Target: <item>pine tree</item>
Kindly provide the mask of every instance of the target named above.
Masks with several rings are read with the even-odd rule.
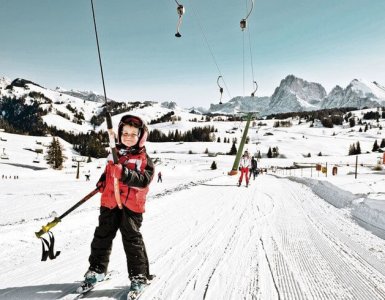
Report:
[[[179,142],[181,137],[180,138],[180,134],[176,128],[175,133],[174,140],[177,142]]]
[[[376,139],[373,145],[372,152],[374,152],[378,150],[379,148],[378,143],[377,145],[377,141]]]
[[[211,165],[211,169],[213,170],[217,169],[217,166],[215,161],[213,161]]]
[[[359,141],[357,141],[356,145],[355,149],[356,148],[355,154],[361,154],[361,150]]]
[[[270,146],[267,153],[267,157],[269,158],[272,158],[272,151]]]
[[[384,148],[385,146],[385,139],[382,139],[380,146],[380,148]]]
[[[62,147],[58,139],[53,138],[52,142],[51,143],[48,147],[47,156],[47,163],[51,165],[53,169],[61,169],[64,159],[62,151]]]
[[[229,153],[227,154],[232,155],[236,155],[237,153],[237,149],[235,145],[235,142],[233,142],[232,146]]]
[[[351,144],[349,148],[348,156],[349,155],[354,155],[356,151],[355,146],[354,144]]]

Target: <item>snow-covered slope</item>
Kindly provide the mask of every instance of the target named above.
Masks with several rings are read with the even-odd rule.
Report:
[[[152,183],[142,229],[151,265],[151,272],[158,276],[145,292],[142,298],[171,300],[184,299],[312,299],[383,299],[385,292],[384,240],[374,236],[353,222],[347,213],[330,205],[305,185],[272,175],[260,175],[248,188],[235,186],[236,178],[223,174],[231,165],[231,160],[225,157],[216,159],[221,169],[213,171],[208,168],[208,158],[198,155],[158,153],[162,161],[156,167],[164,173],[164,183]],[[88,266],[89,245],[97,222],[99,199],[95,196],[67,217],[52,230],[56,237],[55,249],[62,252],[54,261],[40,262],[41,243],[33,234],[51,219],[54,209],[59,215],[92,189],[99,172],[92,163],[88,167],[91,171],[91,182],[75,179],[73,174],[60,174],[51,170],[41,171],[37,177],[33,172],[19,171],[19,180],[10,179],[0,202],[1,208],[8,211],[0,218],[0,233],[3,243],[0,260],[2,271],[0,275],[0,299],[74,299],[73,293]],[[121,239],[116,237],[111,257],[110,269],[115,271],[112,279],[88,294],[85,299],[122,299],[129,285]],[[330,199],[336,191],[330,186],[327,194]],[[16,189],[21,184],[25,189]]]
[[[220,155],[212,157],[205,153],[223,153],[230,150],[231,144],[223,143],[224,137],[241,139],[245,122],[189,122],[190,115],[183,111],[174,110],[183,120],[149,125],[165,132],[176,129],[182,131],[193,126],[215,126],[218,130],[215,134],[222,142],[204,143],[147,143],[147,151],[156,163],[156,172],[162,171],[163,183],[151,182],[142,229],[151,266],[151,272],[158,276],[143,294],[143,299],[323,299],[385,299],[385,241],[365,229],[370,224],[377,229],[376,235],[384,234],[385,177],[383,172],[371,170],[377,164],[379,153],[370,152],[374,141],[382,136],[374,126],[366,132],[359,132],[357,127],[339,126],[332,128],[310,127],[308,123],[293,120],[293,127],[274,127],[274,119],[251,125],[249,132],[250,142],[244,147],[252,153],[262,151],[259,168],[267,168],[267,172],[253,180],[248,188],[236,186],[238,176],[233,177],[226,175],[234,163],[234,156]],[[69,296],[77,287],[88,266],[89,247],[98,218],[99,195],[95,196],[66,217],[52,230],[55,235],[55,249],[62,252],[54,261],[40,262],[41,243],[34,233],[53,218],[52,210],[60,215],[93,189],[103,169],[104,159],[81,164],[79,180],[71,158],[77,155],[68,144],[61,140],[67,157],[64,168],[60,171],[49,169],[33,170],[33,166],[48,167],[44,162],[33,163],[36,153],[25,148],[41,147],[45,153],[51,137],[22,136],[0,132],[0,150],[4,149],[10,159],[0,159],[0,208],[4,213],[0,217],[0,238],[2,242],[0,261],[0,299],[73,299],[74,295]],[[114,242],[110,265],[115,274],[113,278],[84,297],[90,299],[122,299],[129,284],[123,247],[118,234]],[[360,140],[363,155],[359,155],[358,178],[354,176],[355,156],[347,156],[349,145]],[[154,105],[133,112],[151,119],[164,113],[166,108]],[[294,162],[305,165],[318,163],[328,167],[327,175],[309,168],[299,169],[288,169]],[[266,159],[268,147],[279,147],[279,158]],[[331,166],[338,166],[338,175],[331,176]],[[214,160],[219,169],[209,169]],[[353,112],[358,117],[366,110]],[[86,181],[85,174],[90,174],[92,180]],[[379,125],[385,126],[385,120],[381,119]]]

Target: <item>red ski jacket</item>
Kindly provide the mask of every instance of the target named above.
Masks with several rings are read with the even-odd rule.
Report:
[[[119,163],[123,165],[122,176],[119,182],[120,190],[120,197],[123,205],[135,212],[139,213],[143,213],[145,209],[146,196],[149,190],[149,186],[154,174],[154,166],[151,159],[147,154],[144,147],[138,151],[131,153],[128,152],[124,154],[124,151],[118,151]],[[114,179],[110,171],[110,162],[106,167],[97,185],[102,192],[100,205],[111,209],[117,207],[114,190]]]

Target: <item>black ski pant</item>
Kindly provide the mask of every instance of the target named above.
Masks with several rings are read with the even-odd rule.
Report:
[[[128,273],[130,278],[137,275],[141,274],[148,277],[149,273],[149,264],[145,246],[140,229],[143,218],[141,213],[134,212],[123,206],[122,210],[117,207],[113,209],[102,207],[100,208],[99,225],[96,227],[93,240],[91,244],[91,254],[89,258],[90,270],[106,273],[108,269],[109,260],[112,248],[113,240],[115,237],[118,229],[120,230],[122,237],[123,244],[126,256]]]

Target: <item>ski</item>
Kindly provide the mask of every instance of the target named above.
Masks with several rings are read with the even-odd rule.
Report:
[[[76,289],[76,293],[80,294],[78,295],[83,295],[94,289],[95,287],[99,286],[112,278],[112,275],[116,274],[116,271],[108,271],[103,280],[95,283],[96,284],[90,284],[83,281],[81,285]]]
[[[96,283],[92,285],[87,285],[83,282],[80,283],[82,284],[75,289],[72,293],[68,294],[60,299],[61,300],[71,300],[82,299],[87,293],[91,291],[95,288],[105,283],[111,279],[113,275],[117,273],[117,271],[109,271],[103,280]]]
[[[140,292],[136,291],[129,291],[127,295],[127,300],[136,300],[140,298],[140,297],[143,293],[147,285],[145,286],[144,286],[142,290]]]

